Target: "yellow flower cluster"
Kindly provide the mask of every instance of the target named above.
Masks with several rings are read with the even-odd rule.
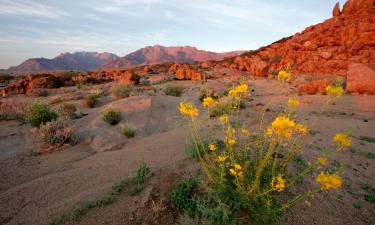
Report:
[[[217,102],[211,97],[207,97],[203,99],[203,103],[202,103],[204,107],[209,108],[210,108],[215,105],[216,105]]]
[[[340,149],[351,146],[352,145],[352,141],[350,137],[347,135],[343,133],[338,133],[333,137],[332,142]]]
[[[227,114],[223,114],[223,115],[219,117],[220,122],[224,123],[228,123],[229,121],[229,115]]]
[[[241,130],[241,134],[245,136],[248,136],[249,134],[249,130],[245,128],[242,128]]]
[[[280,72],[279,70],[278,76],[278,80],[285,80],[287,81],[291,80],[291,74],[286,71],[282,70]]]
[[[242,168],[239,164],[235,163],[233,167],[234,168],[229,169],[229,172],[233,175],[240,177],[244,176],[243,175],[243,171]]]
[[[234,89],[229,90],[229,96],[236,97],[246,93],[247,91],[248,93],[248,85],[244,83],[242,84],[240,84],[233,88]]]
[[[318,164],[321,166],[323,166],[327,164],[328,160],[326,157],[318,157]]]
[[[333,96],[342,96],[344,94],[344,90],[341,86],[337,86],[329,85],[331,86],[327,86],[325,89],[328,95]]]
[[[185,116],[195,117],[198,116],[198,109],[194,107],[192,103],[182,102],[179,105],[179,110],[182,115]]]
[[[235,145],[236,143],[236,139],[228,139],[227,141],[228,145]]]
[[[316,177],[316,182],[318,183],[322,190],[337,189],[341,187],[343,183],[342,178],[338,175],[334,174],[330,174],[322,172]]]
[[[227,156],[221,155],[219,156],[218,157],[218,161],[221,162],[225,162],[227,158]]]
[[[281,192],[285,187],[285,182],[280,173],[277,177],[272,179],[272,189],[278,191],[276,192]]]
[[[296,127],[296,131],[301,134],[304,135],[306,135],[308,132],[309,131],[307,127],[306,126],[301,124],[297,124]]]
[[[212,151],[216,151],[216,149],[217,149],[215,144],[212,144],[208,145],[209,150]]]
[[[299,100],[295,98],[289,98],[288,101],[288,105],[293,107],[297,107],[299,104]]]
[[[276,135],[280,137],[284,137],[290,139],[292,136],[293,130],[296,125],[296,123],[288,118],[288,117],[283,116],[279,116],[273,121],[272,126],[272,130],[270,130],[276,134]],[[267,135],[269,131],[267,129]],[[272,133],[271,134],[272,136]]]

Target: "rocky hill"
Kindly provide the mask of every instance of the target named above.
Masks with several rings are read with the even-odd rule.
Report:
[[[129,66],[158,64],[167,62],[178,63],[191,63],[197,61],[216,60],[220,60],[226,57],[235,56],[241,53],[243,51],[238,51],[222,53],[217,53],[208,51],[200,50],[194,47],[188,46],[167,47],[159,45],[149,46],[142,48],[123,57],[112,61],[103,66],[104,69],[120,68],[124,68]]]
[[[8,71],[17,73],[36,72],[50,71],[65,70],[73,70],[82,71],[96,69],[100,68],[104,64],[120,57],[110,53],[84,52],[76,52],[74,53],[63,53],[56,57],[52,59],[40,58],[33,58],[29,59],[17,66],[8,68]]]
[[[338,2],[333,10],[333,17],[321,23],[308,27],[303,31],[283,40],[274,43],[257,51],[248,53],[234,59],[234,64],[232,67],[251,72],[255,75],[262,76],[266,76],[274,70],[278,70],[286,67],[290,64],[292,72],[304,74],[332,74],[344,76],[347,72],[349,63],[354,62],[364,63],[375,62],[375,0],[349,0],[344,6],[341,12]]]

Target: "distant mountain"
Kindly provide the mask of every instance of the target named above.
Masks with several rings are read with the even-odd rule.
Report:
[[[156,64],[168,62],[177,63],[191,63],[195,61],[220,60],[227,57],[238,55],[243,51],[238,51],[222,53],[217,53],[209,51],[199,50],[195,47],[187,46],[167,47],[159,45],[154,46],[149,46],[142,48],[123,57],[114,60],[104,65],[102,68],[106,69],[117,68],[122,68],[130,66],[152,64]]]
[[[32,58],[25,61],[17,66],[11,67],[6,71],[17,73],[50,71],[69,70],[83,71],[97,69],[101,67],[101,66],[119,58],[118,56],[111,53],[83,52],[76,52],[74,53],[62,53],[58,56],[52,59],[42,58]]]

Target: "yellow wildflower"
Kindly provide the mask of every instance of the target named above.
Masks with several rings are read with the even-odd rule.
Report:
[[[242,168],[239,164],[235,163],[234,166],[235,170],[242,170]]]
[[[296,131],[301,134],[304,135],[306,135],[308,133],[308,129],[305,125],[299,124],[297,124],[296,127]]]
[[[272,179],[272,189],[276,190],[277,192],[281,192],[285,187],[285,182],[280,173],[277,177]]]
[[[210,151],[216,151],[216,149],[217,149],[215,144],[210,144],[208,147]]]
[[[329,160],[325,157],[318,157],[318,164],[322,166],[326,165],[328,161]]]
[[[230,168],[232,169],[229,169],[229,171],[232,175],[236,175],[237,173],[234,169]]]
[[[266,135],[270,137],[272,136],[273,132],[271,128],[268,128],[266,131]]]
[[[211,97],[207,97],[203,99],[203,103],[202,103],[204,107],[210,108],[211,107],[215,105],[216,103],[216,101]]]
[[[244,136],[248,136],[249,134],[249,130],[245,128],[243,128],[242,127],[241,132]]]
[[[218,157],[218,161],[220,162],[224,162],[227,158],[227,156],[221,155],[219,156]]]
[[[229,115],[227,114],[223,114],[223,115],[219,117],[220,122],[224,123],[228,123],[229,121]]]
[[[341,187],[343,183],[343,182],[342,178],[338,175],[334,174],[330,174],[322,172],[316,177],[316,182],[318,183],[322,190],[337,189]]]
[[[347,135],[343,133],[337,133],[333,138],[332,140],[335,145],[340,149],[351,146],[352,145],[352,141],[350,137]]]
[[[340,86],[339,86],[330,85],[325,88],[325,89],[328,95],[333,96],[342,96],[344,93],[344,89]]]
[[[296,125],[296,123],[288,118],[288,117],[283,116],[279,116],[273,121],[272,126],[273,132],[280,137],[284,137],[289,139],[292,137],[293,129]]]
[[[198,116],[198,109],[194,107],[192,103],[182,102],[179,105],[179,110],[182,115],[185,116],[195,117]]]
[[[295,98],[289,98],[288,101],[288,105],[293,107],[297,107],[299,104],[299,100]]]
[[[236,144],[236,140],[234,139],[228,139],[227,143],[230,145],[232,145]]]
[[[282,70],[280,72],[279,70],[278,76],[278,80],[285,80],[287,81],[291,80],[291,74],[286,71]]]
[[[229,96],[236,97],[241,96],[239,95],[245,94],[248,90],[248,85],[244,83],[242,84],[240,84],[230,90],[229,91]]]

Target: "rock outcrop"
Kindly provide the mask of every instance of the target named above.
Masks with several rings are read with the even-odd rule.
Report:
[[[357,94],[363,94],[374,95],[375,93],[375,64],[371,65],[362,64],[358,63],[351,63],[348,70],[347,77],[347,82],[346,89],[348,93]]]
[[[205,79],[203,72],[197,70],[197,68],[193,68],[192,65],[186,64],[175,64],[171,66],[169,70],[169,73],[175,74],[177,79],[180,80],[201,80]]]
[[[258,50],[245,53],[240,56],[234,58],[235,65],[231,65],[223,61],[222,66],[249,72],[250,74],[258,76],[265,76],[290,66],[290,70],[294,74],[333,75],[346,76],[349,63],[353,62],[360,63],[375,63],[375,0],[350,0],[344,5],[342,13],[338,4],[335,5],[333,12],[334,17],[316,25],[308,27],[303,31],[292,36],[281,40]]]

